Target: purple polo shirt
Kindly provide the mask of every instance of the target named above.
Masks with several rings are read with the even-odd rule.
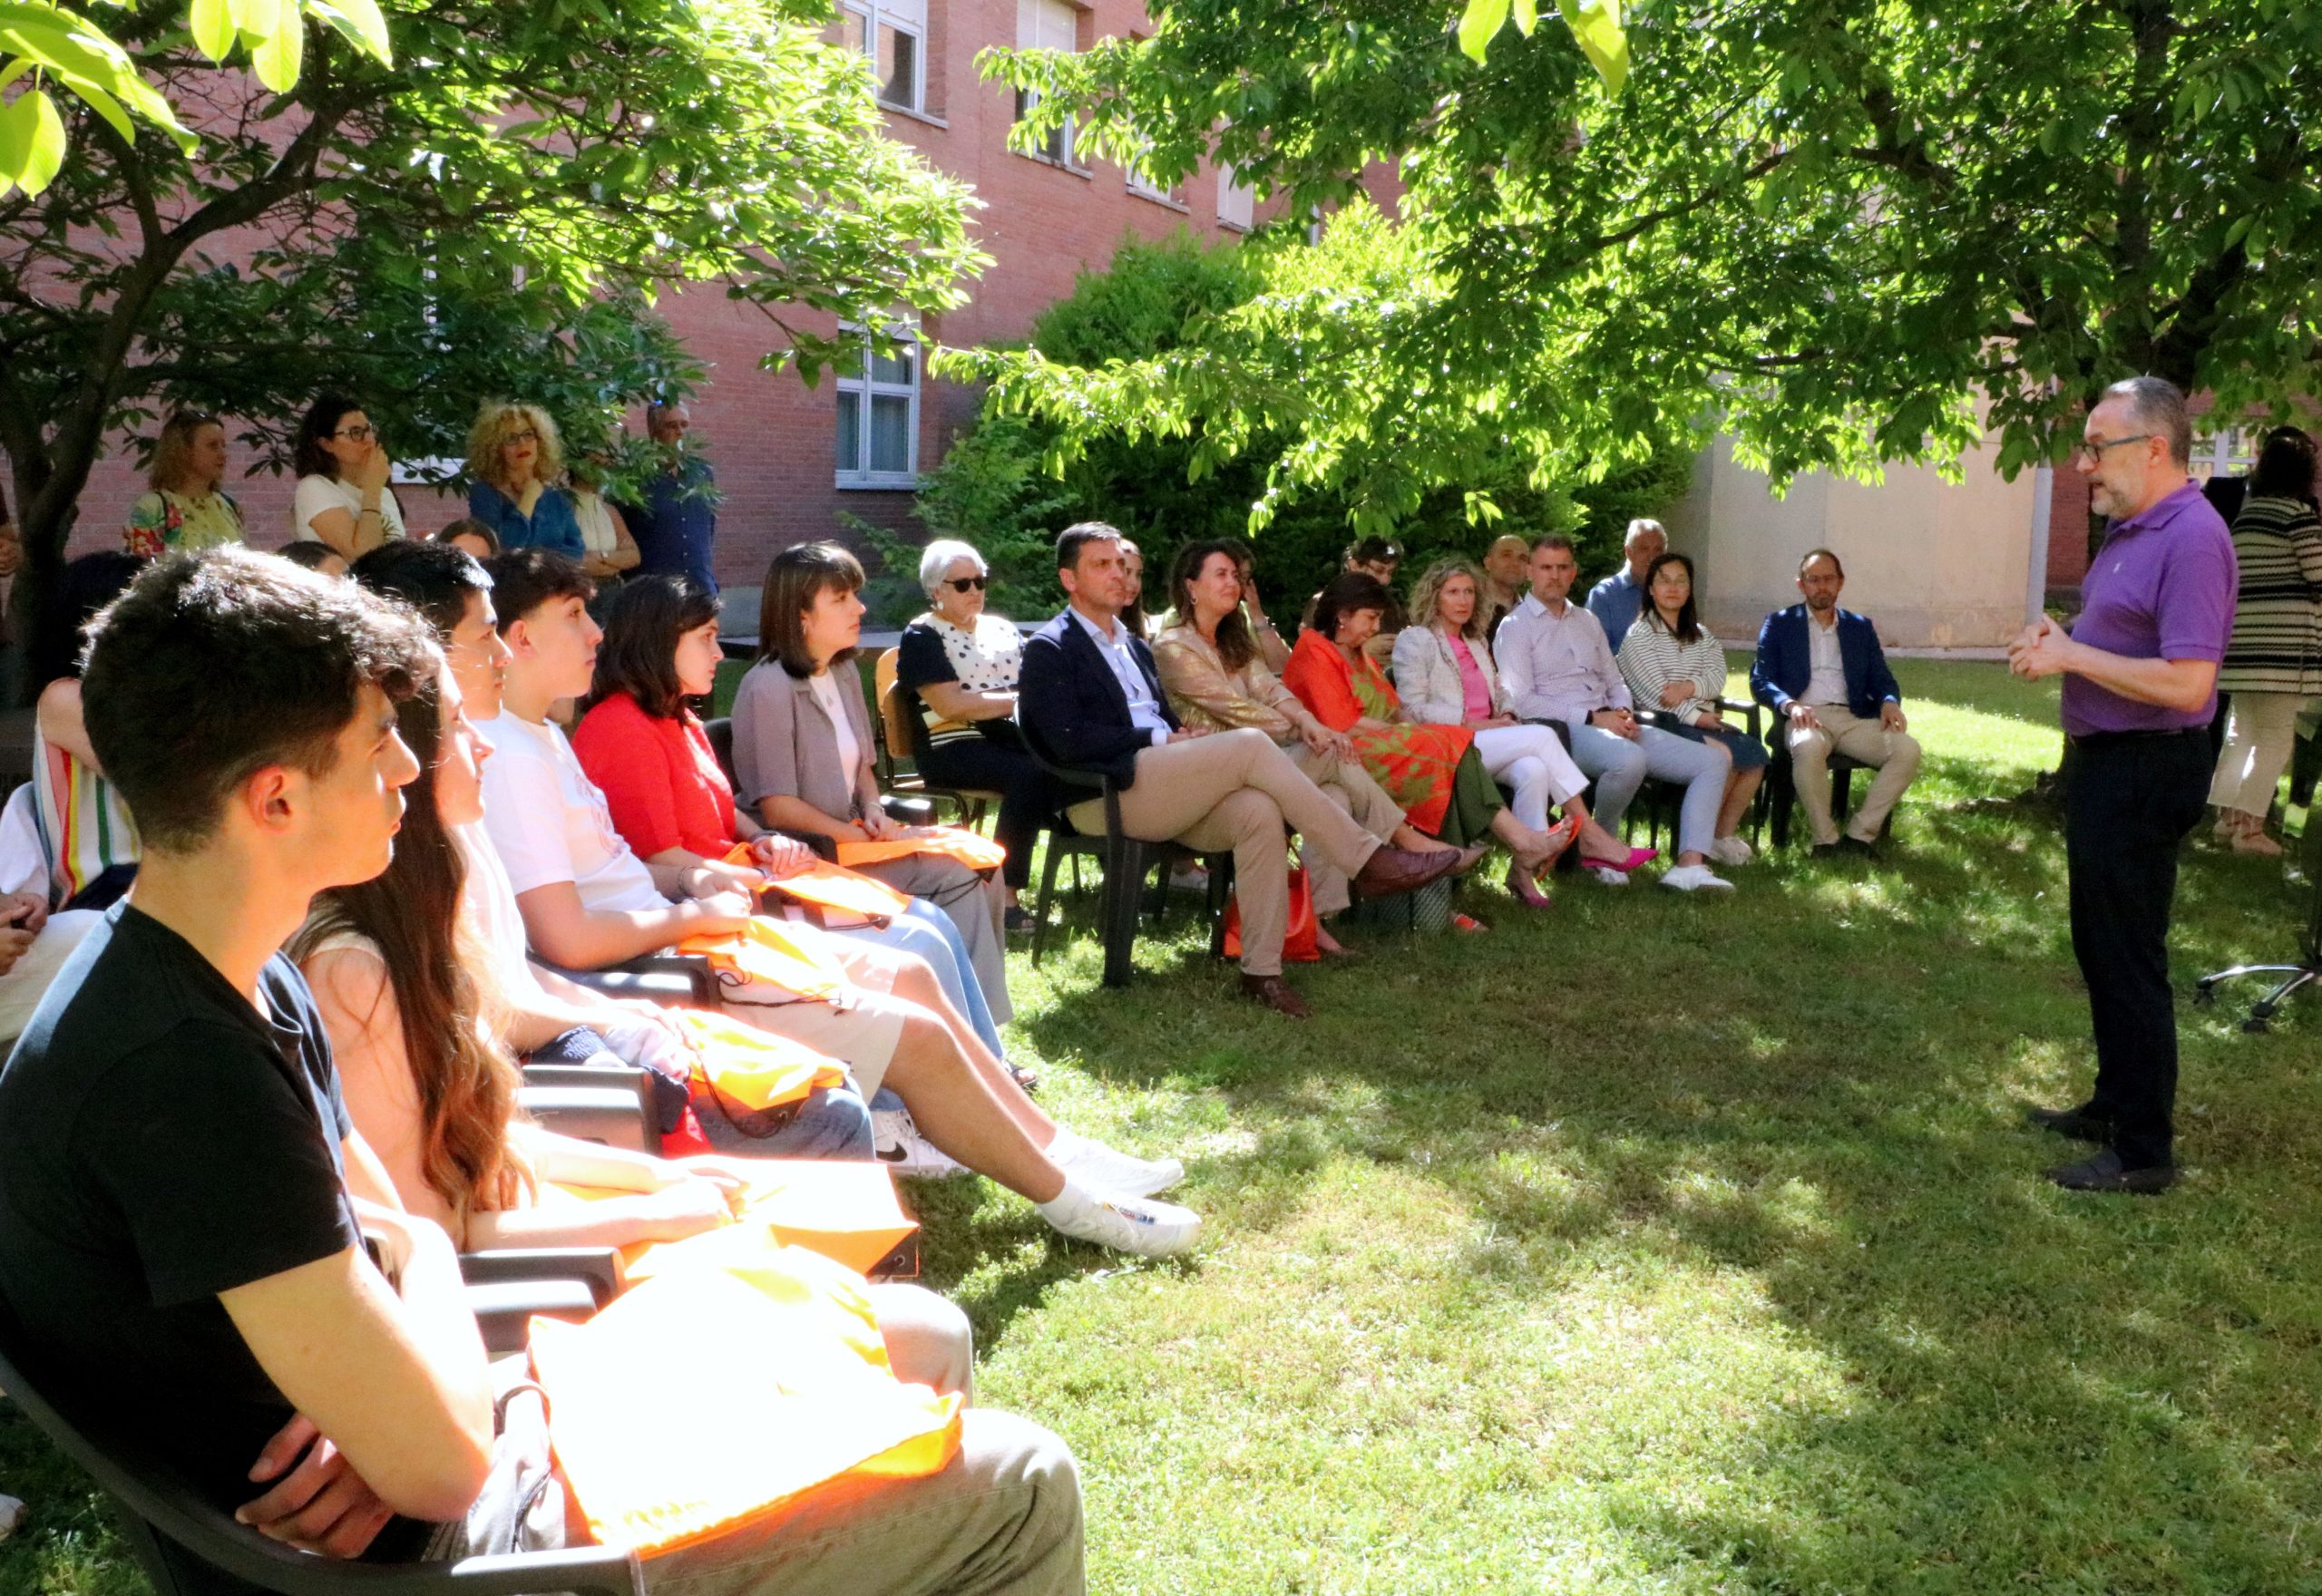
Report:
[[[2222,660],[2231,628],[2238,586],[2237,566],[2227,526],[2194,484],[2189,482],[2144,511],[2115,524],[2083,579],[2083,608],[2072,631],[2075,641],[2129,657]],[[2066,735],[2175,730],[2209,725],[2216,711],[2215,689],[2196,711],[2179,711],[2123,697],[2076,674],[2066,674],[2062,689],[2062,720]]]

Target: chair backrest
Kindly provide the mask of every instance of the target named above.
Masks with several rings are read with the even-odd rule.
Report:
[[[722,716],[707,721],[704,729],[714,754],[729,783],[739,791],[738,780],[735,773],[733,724],[730,717]]]
[[[915,734],[924,729],[913,705],[899,682],[897,648],[889,648],[877,655],[873,667],[873,698],[878,712],[874,723],[880,754],[879,777],[882,787],[891,786],[897,774],[896,760],[908,755],[916,764],[920,750]]]

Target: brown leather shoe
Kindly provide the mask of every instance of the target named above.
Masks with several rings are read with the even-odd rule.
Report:
[[[1280,976],[1255,976],[1245,974],[1239,978],[1243,993],[1262,1004],[1288,1017],[1303,1020],[1311,1017],[1311,1010],[1300,995]]]
[[[1422,853],[1381,845],[1371,853],[1351,882],[1365,898],[1385,897],[1415,890],[1459,869],[1465,855],[1459,850],[1447,848]]]

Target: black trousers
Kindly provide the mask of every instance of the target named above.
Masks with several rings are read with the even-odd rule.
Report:
[[[1042,768],[1028,751],[986,735],[932,745],[917,763],[922,776],[937,785],[997,791],[1002,795],[995,824],[995,838],[1008,852],[1001,876],[1006,886],[1021,890],[1029,882],[1032,853],[1039,828],[1054,814],[1068,795],[1064,787]]]
[[[2174,734],[2077,738],[2065,826],[2073,946],[2089,996],[2097,1058],[2096,1082],[2086,1111],[2114,1124],[2113,1146],[2131,1169],[2171,1163],[2171,1119],[2178,1072],[2178,1050],[2166,946],[2181,842],[2203,813],[2213,764],[2206,726]]]

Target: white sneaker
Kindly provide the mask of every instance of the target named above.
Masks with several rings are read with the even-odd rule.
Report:
[[[1184,1166],[1176,1157],[1152,1161],[1139,1159],[1060,1126],[1045,1153],[1068,1179],[1091,1190],[1132,1197],[1146,1197],[1166,1190],[1183,1181]]]
[[[1150,1259],[1170,1257],[1188,1251],[1198,1238],[1202,1221],[1188,1210],[1161,1202],[1091,1192],[1068,1176],[1063,1191],[1053,1201],[1037,1205],[1039,1212],[1060,1234]]]
[[[1704,890],[1731,890],[1733,884],[1713,874],[1705,864],[1674,866],[1660,877],[1660,885],[1686,892]]]
[[[1749,862],[1753,856],[1753,850],[1747,841],[1735,835],[1715,839],[1707,852],[1712,858],[1723,864],[1738,865]]]
[[[1630,877],[1628,872],[1605,865],[1585,867],[1590,874],[1600,883],[1608,887],[1626,887],[1630,881]]]
[[[922,1179],[948,1179],[972,1173],[927,1141],[918,1130],[907,1108],[872,1111],[875,1158],[898,1176]]]

